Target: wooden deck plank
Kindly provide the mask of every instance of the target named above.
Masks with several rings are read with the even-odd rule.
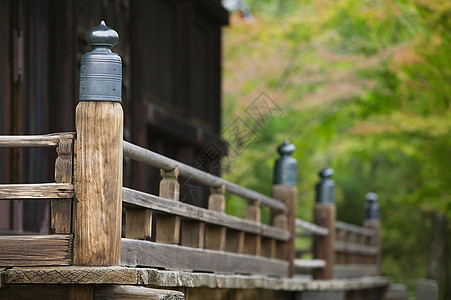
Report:
[[[21,267],[5,270],[5,284],[79,284],[117,284],[140,285],[149,285],[162,288],[189,287],[227,288],[232,289],[256,288],[292,291],[323,290],[330,290],[334,291],[368,289],[387,286],[391,282],[387,278],[376,276],[334,280],[310,280],[295,278],[279,278],[257,275],[232,275],[184,272],[180,271],[165,271],[149,268],[107,267],[83,267],[70,266],[66,267],[53,267],[27,268]]]
[[[168,200],[154,195],[148,194],[127,188],[123,188],[123,202],[128,205],[144,207],[157,211],[177,215],[186,218],[201,221],[212,224],[223,226],[228,228],[247,232],[277,239],[283,241],[287,241],[291,235],[289,231],[272,226],[261,224],[251,221],[242,219],[218,212],[198,207],[184,203]]]
[[[71,235],[42,235],[22,236],[0,236],[0,266],[4,267],[23,266],[42,266],[65,265],[69,265],[71,261],[72,237]]]
[[[121,260],[121,264],[125,266],[132,266],[155,267],[176,270],[231,273],[254,274],[258,274],[280,276],[286,276],[288,271],[288,262],[281,260],[227,252],[193,248],[174,245],[161,244],[145,241],[126,239],[122,239]]]
[[[0,200],[19,199],[69,199],[74,197],[74,188],[73,184],[67,183],[41,183],[39,184],[0,184]]]

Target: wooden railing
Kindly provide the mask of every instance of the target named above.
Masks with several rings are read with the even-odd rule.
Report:
[[[126,221],[125,239],[122,239],[122,264],[129,266],[144,266],[163,267],[169,269],[216,272],[257,274],[287,276],[289,265],[284,252],[285,245],[293,236],[284,223],[265,225],[260,222],[260,204],[269,207],[275,214],[274,220],[284,219],[285,203],[237,185],[215,176],[130,143],[124,142],[124,156],[160,169],[162,176],[159,195],[152,195],[127,188],[123,188],[123,202],[126,209]],[[180,175],[200,183],[210,186],[210,192],[207,209],[180,202],[178,176]],[[225,192],[247,199],[246,220],[225,214]],[[152,218],[155,218],[155,236],[151,235]]]
[[[88,72],[108,71],[114,80],[119,79],[117,57],[110,58],[114,64],[91,71],[90,61],[82,61],[83,82],[80,86],[83,95],[76,109],[76,133],[64,133],[36,136],[0,136],[0,148],[23,147],[50,147],[56,149],[55,182],[38,184],[0,184],[0,200],[23,199],[51,199],[51,235],[0,236],[0,267],[33,266],[61,266],[68,265],[93,267],[106,266],[151,267],[173,270],[267,275],[283,277],[293,277],[295,267],[308,269],[315,279],[332,279],[335,265],[374,266],[376,275],[379,270],[379,225],[376,206],[368,206],[364,228],[336,221],[331,169],[321,171],[321,181],[318,185],[313,224],[297,219],[296,161],[290,156],[295,147],[286,142],[278,149],[281,156],[276,163],[271,197],[256,192],[123,140],[123,114],[120,102],[120,84],[105,88],[105,101],[99,101],[102,95],[90,95],[88,80],[105,76]],[[124,187],[122,183],[123,156],[161,170],[159,195],[154,195]],[[180,202],[179,175],[209,187],[208,209]],[[313,254],[306,260],[295,259],[294,241],[297,227],[303,229],[303,235],[313,237]],[[226,214],[225,193],[236,195],[247,201],[245,220]],[[260,205],[268,207],[271,213],[271,224],[261,224]],[[92,286],[77,286],[70,291],[74,296],[92,293]],[[109,40],[93,46],[111,48],[114,42]],[[125,238],[121,238],[122,221],[125,221]],[[107,48],[100,53],[115,56]],[[122,207],[126,208],[125,220],[122,220]],[[114,35],[102,35],[102,38],[113,39]]]
[[[73,149],[74,133],[58,133],[57,134],[24,136],[0,136],[0,148],[55,148],[57,155],[55,163],[55,182],[51,183],[31,184],[0,184],[0,200],[51,200],[51,231],[55,234],[47,235],[16,235],[0,236],[0,266],[8,267],[15,266],[39,266],[70,265],[72,260],[72,247],[71,220],[72,200],[74,196],[74,187],[72,183],[73,165]]]

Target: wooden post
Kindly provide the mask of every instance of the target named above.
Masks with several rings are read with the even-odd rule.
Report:
[[[180,236],[180,217],[171,215],[163,214],[159,214],[156,218],[156,242],[170,244],[178,244]],[[179,194],[180,189],[178,181],[178,176],[179,172],[177,168],[171,171],[167,171],[161,170],[162,179],[160,182],[160,191],[159,193],[160,197],[168,199],[175,201],[179,201]]]
[[[73,171],[73,145],[74,133],[67,134],[67,138],[61,138],[56,149],[58,156],[55,162],[55,182],[60,183],[72,183]],[[51,229],[52,233],[63,234],[71,233],[72,215],[72,201],[65,199],[53,199],[51,202]]]
[[[261,249],[261,236],[256,234],[245,234],[244,253],[254,255],[260,255]],[[260,223],[261,219],[260,200],[255,201],[249,200],[247,202],[248,205],[246,209],[245,216],[246,219],[252,221]]]
[[[286,207],[286,213],[276,215],[273,220],[274,225],[288,230],[291,234],[290,239],[282,245],[279,245],[277,253],[283,252],[283,258],[289,261],[289,265],[288,276],[291,277],[294,275],[294,264],[295,252],[294,245],[296,234],[296,229],[297,199],[298,190],[297,189],[297,161],[290,156],[294,152],[295,147],[287,141],[285,141],[277,150],[281,157],[276,161],[274,169],[274,177],[272,189],[272,197],[285,203]]]
[[[207,224],[205,228],[205,248],[215,250],[225,250],[226,234],[226,228],[224,227],[213,225],[209,225]],[[210,195],[208,201],[208,209],[224,213],[225,211],[225,197],[224,195],[226,186],[222,185],[217,187],[210,187]]]
[[[334,252],[335,226],[336,211],[334,199],[334,182],[330,179],[333,174],[333,170],[329,168],[325,168],[319,172],[321,180],[316,187],[316,202],[314,210],[314,223],[318,225],[329,229],[329,234],[326,236],[321,236],[315,235],[314,240],[314,259],[323,259],[326,263],[325,267],[321,269],[315,269],[313,272],[314,279],[333,279]]]
[[[375,245],[378,249],[378,253],[371,262],[372,263],[377,265],[377,271],[379,275],[380,273],[381,254],[380,251],[381,247],[380,246],[380,220],[379,213],[378,196],[375,192],[366,194],[365,216],[364,227],[374,230],[375,234],[370,240],[370,245]]]
[[[122,192],[123,138],[123,113],[121,105],[121,58],[109,50],[118,42],[118,35],[102,21],[100,25],[88,31],[85,37],[87,41],[94,49],[82,57],[80,76],[80,93],[79,102],[76,109],[76,131],[77,135],[76,146],[75,195],[73,228],[74,236],[73,261],[74,265],[101,266],[120,265]]]

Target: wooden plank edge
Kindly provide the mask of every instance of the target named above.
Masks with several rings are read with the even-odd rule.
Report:
[[[114,284],[147,285],[164,288],[189,287],[194,288],[199,287],[240,289],[250,289],[257,288],[273,290],[298,291],[317,290],[343,291],[374,288],[387,286],[391,283],[388,278],[377,276],[369,276],[344,280],[310,280],[295,278],[279,278],[257,275],[233,275],[185,272],[181,271],[166,271],[150,268],[106,267],[82,267],[71,266],[65,267],[21,268],[13,268],[5,271],[5,284]]]
[[[74,188],[73,184],[67,183],[42,183],[38,184],[0,184],[0,200],[21,199],[27,199],[31,200],[36,199],[70,199],[74,197]]]
[[[136,267],[134,266],[165,268],[171,270],[180,270],[229,273],[254,274],[259,274],[277,276],[286,276],[288,273],[288,262],[283,260],[271,258],[213,250],[193,248],[175,245],[162,244],[146,241],[127,239],[123,238],[121,250],[121,264],[124,266]]]

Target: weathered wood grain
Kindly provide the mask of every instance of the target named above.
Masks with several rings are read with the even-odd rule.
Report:
[[[122,265],[127,266],[140,266],[155,267],[179,270],[191,270],[210,272],[242,273],[251,274],[261,274],[268,275],[283,276],[287,274],[288,262],[281,260],[259,257],[248,255],[222,252],[204,249],[198,249],[174,245],[160,244],[152,242],[126,239],[122,239]]]
[[[56,149],[58,155],[55,164],[55,181],[58,183],[72,183],[73,171],[73,137],[71,138],[60,140]],[[51,199],[51,229],[53,233],[62,234],[71,233],[72,213],[72,201],[56,199]]]
[[[198,248],[204,248],[205,227],[205,223],[203,222],[187,220],[182,220],[181,227],[180,244],[183,246]]]
[[[125,237],[128,238],[146,240],[150,239],[152,230],[152,215],[153,215],[151,210],[146,208],[126,208],[126,224]]]
[[[233,275],[198,273],[179,271],[166,271],[148,268],[104,267],[82,267],[69,266],[65,267],[13,268],[5,271],[5,283],[20,286],[27,284],[69,284],[117,284],[140,285],[150,285],[156,287],[198,287],[240,289],[252,289],[257,288],[292,291],[321,290],[330,290],[335,291],[368,289],[388,286],[390,279],[377,276],[355,278],[344,280],[322,280],[308,281],[304,279],[280,277],[271,277],[259,275]]]
[[[72,235],[40,235],[26,236],[22,235],[20,236],[0,236],[0,266],[6,267],[17,266],[41,266],[64,265],[69,265],[71,261],[71,257]]]
[[[227,181],[219,177],[215,176],[182,163],[168,158],[164,156],[128,142],[124,141],[124,155],[130,158],[150,165],[164,170],[171,171],[177,167],[180,173],[180,175],[191,180],[210,186],[219,186],[224,185],[226,189],[226,192],[251,200],[256,200],[260,199],[263,205],[265,205],[275,210],[285,211],[286,207],[283,203],[272,198],[251,190],[245,188]]]
[[[185,299],[183,293],[177,291],[149,288],[138,286],[134,286],[114,285],[112,286],[96,286],[95,290],[94,299],[97,300],[107,300],[111,299],[136,300],[142,299],[155,300],[181,300]]]
[[[122,147],[123,135],[123,111],[120,103],[104,101],[79,101],[76,110],[76,130],[77,134],[76,149],[75,189],[76,197],[74,208],[73,230],[74,234],[74,253],[73,262],[77,265],[112,265],[119,264],[120,258],[120,248],[122,205],[122,185],[123,151]]]
[[[16,135],[0,136],[0,148],[27,147],[27,148],[34,147],[57,147],[60,140],[65,139],[74,139],[74,133],[68,132],[63,133],[58,133],[43,135]]]
[[[0,299],[5,300],[22,300],[51,299],[68,299],[68,287],[66,286],[25,285],[13,286],[15,285],[10,286],[8,285],[0,289]]]
[[[284,241],[289,239],[291,235],[288,231],[274,226],[270,226],[253,222],[206,209],[180,202],[172,201],[153,195],[148,194],[127,188],[123,188],[123,203],[129,205],[136,207],[145,207],[157,211],[173,214],[186,218],[201,221],[212,224],[223,226],[228,228],[269,237]]]
[[[0,184],[0,200],[19,199],[50,199],[54,198],[65,199],[69,199],[74,197],[74,186],[69,183],[42,183],[40,184]]]

